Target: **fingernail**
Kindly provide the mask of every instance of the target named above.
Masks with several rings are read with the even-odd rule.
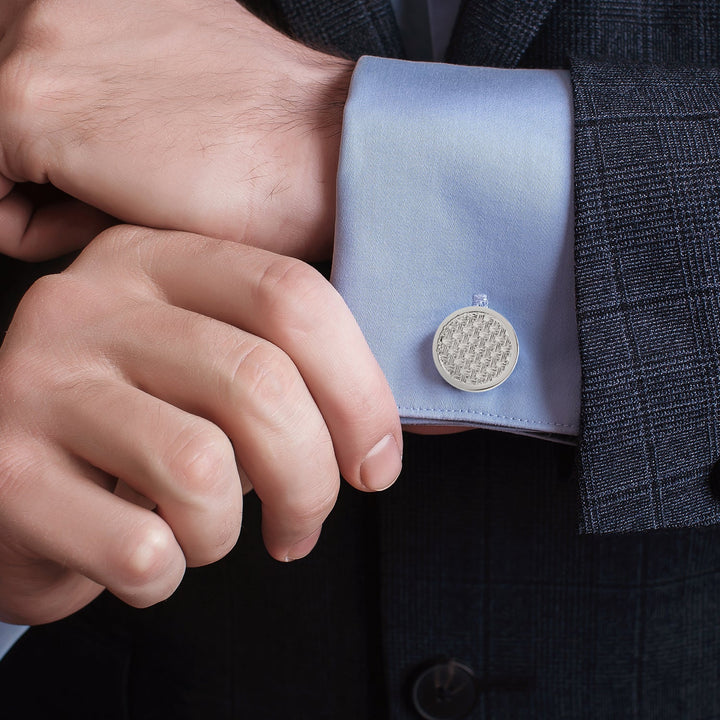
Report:
[[[393,435],[389,434],[379,441],[367,455],[360,466],[360,478],[363,485],[370,490],[375,491],[384,490],[393,484],[401,472],[402,462],[400,451]]]
[[[302,558],[308,555],[315,546],[323,528],[321,527],[314,532],[291,547],[284,559],[285,562],[291,562]]]

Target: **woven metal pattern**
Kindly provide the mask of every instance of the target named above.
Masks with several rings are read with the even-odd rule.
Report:
[[[440,373],[450,384],[463,390],[476,391],[486,390],[497,386],[509,376],[515,365],[518,353],[517,339],[510,323],[498,313],[485,308],[471,307],[456,312],[445,319],[439,328],[434,341],[434,357]]]

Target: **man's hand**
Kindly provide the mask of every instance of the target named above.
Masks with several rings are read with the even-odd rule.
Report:
[[[305,259],[327,259],[331,254],[335,203],[334,199],[342,110],[353,65],[349,62],[308,49],[262,23],[233,0],[160,0],[150,3],[133,0],[4,0],[0,7],[0,199],[0,252],[28,258],[49,256],[55,230],[42,222],[31,223],[31,208],[14,190],[15,182],[51,183],[62,191],[119,219],[148,226],[186,230],[246,243]],[[62,250],[89,242],[99,220],[90,213],[63,241]]]
[[[401,429],[392,395],[352,316],[333,288],[307,264],[255,248],[178,232],[163,232],[123,226],[106,231],[63,273],[39,280],[21,302],[0,352],[0,619],[16,622],[44,622],[67,615],[90,601],[104,586],[129,603],[141,607],[167,598],[179,583],[186,565],[208,564],[226,554],[235,544],[241,524],[242,489],[254,488],[263,503],[263,534],[269,553],[280,560],[303,557],[313,547],[339,488],[338,469],[357,489],[378,490],[392,483],[400,471]]]

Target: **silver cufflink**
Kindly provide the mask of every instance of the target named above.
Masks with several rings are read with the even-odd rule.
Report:
[[[509,377],[515,368],[519,353],[518,339],[510,322],[499,313],[487,307],[487,297],[477,294],[473,299],[476,304],[453,312],[440,323],[433,340],[433,357],[437,370],[446,382],[458,389],[471,392],[481,392],[497,387]]]

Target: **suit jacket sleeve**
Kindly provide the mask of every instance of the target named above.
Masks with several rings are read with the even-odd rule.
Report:
[[[582,397],[579,469],[583,529],[590,533],[720,523],[720,505],[711,492],[709,473],[720,456],[718,338],[720,319],[718,300],[718,204],[720,96],[720,17],[716,2],[661,0],[465,0],[447,56],[450,62],[497,67],[558,68],[575,58],[572,69],[575,99],[576,298],[582,369]],[[254,4],[279,5],[289,31],[301,40],[357,57],[362,54],[402,57],[402,43],[388,0],[253,0]],[[661,69],[669,64],[683,69]]]
[[[575,103],[575,169],[576,297],[581,358],[583,367],[580,460],[582,524],[590,532],[622,531],[720,522],[720,507],[709,482],[710,471],[719,456],[720,344],[720,73],[715,69],[675,69],[577,60],[572,69]]]
[[[713,70],[675,70],[577,61],[573,70],[575,112],[576,298],[582,362],[582,416],[579,459],[582,527],[586,532],[617,532],[718,522],[718,505],[707,478],[719,453],[715,427],[718,385],[717,228],[717,81]],[[344,155],[339,181],[339,220],[336,253],[344,272],[334,274],[390,379],[404,416],[409,408],[433,409],[423,419],[448,420],[443,403],[430,394],[440,382],[431,368],[420,367],[413,375],[413,359],[428,357],[426,342],[438,320],[431,310],[470,296],[474,283],[492,287],[492,294],[513,319],[523,316],[513,300],[527,305],[527,294],[538,282],[517,282],[517,272],[510,270],[494,284],[488,276],[488,239],[497,236],[462,220],[483,215],[483,190],[493,173],[475,172],[470,200],[452,174],[467,165],[453,160],[448,167],[433,155],[420,127],[403,134],[392,99],[383,95],[377,123],[366,106],[350,113],[349,133],[358,152]],[[425,191],[437,187],[441,197],[454,199],[453,223],[445,223]],[[469,129],[450,140],[453,147],[471,144],[474,163],[488,155],[476,149],[483,145]],[[383,331],[394,314],[402,326],[420,327],[419,340],[409,343],[403,333]],[[412,147],[382,140],[388,126],[415,142]],[[474,244],[477,263],[461,261],[456,246]],[[487,403],[505,396],[507,384],[492,398],[469,398],[488,417]],[[512,190],[509,207],[540,206]],[[434,402],[400,402],[421,388]],[[535,298],[528,326],[541,326]],[[425,88],[423,104],[433,106],[437,93]],[[438,250],[432,262],[416,246]],[[510,252],[511,237],[499,244],[513,258],[523,254]],[[408,112],[413,119],[424,117],[422,107]],[[427,65],[425,76],[444,72]],[[451,273],[441,281],[436,278],[443,267]],[[407,79],[401,86],[409,93],[413,84]],[[422,189],[418,206],[410,202]],[[501,417],[523,418],[518,411]],[[383,77],[369,77],[384,86]],[[454,107],[454,99],[439,104]],[[407,248],[398,238],[408,236]],[[525,408],[533,399],[524,395]]]

